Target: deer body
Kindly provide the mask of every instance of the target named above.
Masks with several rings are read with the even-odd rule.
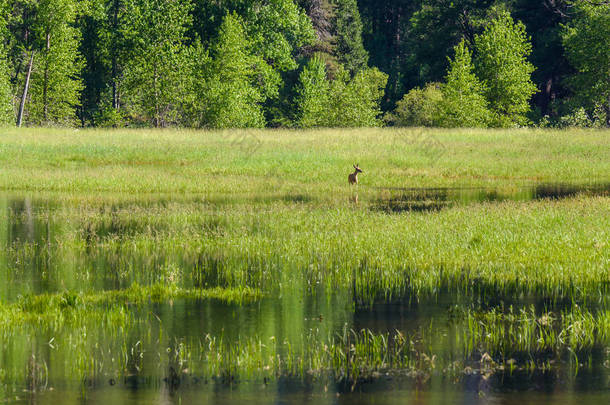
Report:
[[[358,164],[357,164],[353,166],[355,170],[354,173],[349,174],[348,178],[348,182],[350,185],[357,184],[358,184],[358,173],[364,172],[359,168]]]

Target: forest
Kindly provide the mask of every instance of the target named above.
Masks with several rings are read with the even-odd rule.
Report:
[[[468,127],[610,127],[610,2],[606,0],[297,0],[0,0],[0,126],[252,128],[269,127],[295,128],[397,126]]]

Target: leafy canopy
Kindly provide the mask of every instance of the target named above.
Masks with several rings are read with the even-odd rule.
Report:
[[[488,108],[488,103],[484,95],[485,89],[474,73],[470,52],[463,39],[455,48],[455,55],[453,60],[451,60],[445,84],[442,88],[443,97],[441,103],[442,120],[440,124],[446,127],[486,127],[489,121],[490,115]]]
[[[515,22],[508,11],[498,11],[497,15],[486,27],[483,33],[475,36],[475,66],[477,75],[485,87],[485,95],[494,114],[492,125],[502,127],[527,124],[526,114],[530,111],[530,98],[538,91],[531,79],[531,75],[535,68],[527,59],[531,52],[531,45],[526,34],[525,27],[521,22]]]
[[[576,2],[576,16],[571,23],[564,27],[563,42],[568,60],[577,72],[568,79],[568,83],[575,95],[574,104],[592,111],[597,106],[601,106],[606,114],[606,124],[610,126],[610,3],[601,2],[597,4],[585,2]]]

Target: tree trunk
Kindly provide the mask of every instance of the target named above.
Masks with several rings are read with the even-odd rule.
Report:
[[[28,91],[29,87],[29,84],[32,68],[34,57],[34,52],[32,49],[30,59],[27,70],[25,83],[23,92],[20,104],[17,120],[17,127],[21,127],[24,109]]]
[[[608,96],[606,108],[606,124],[610,129],[610,93]]]

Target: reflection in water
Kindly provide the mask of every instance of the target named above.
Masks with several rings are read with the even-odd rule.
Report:
[[[303,281],[277,295],[243,305],[227,304],[216,301],[176,300],[115,313],[109,308],[104,323],[79,323],[77,328],[44,325],[0,330],[0,399],[13,403],[238,403],[403,403],[442,404],[485,403],[521,404],[546,402],[584,405],[607,403],[610,378],[608,353],[598,352],[577,362],[591,362],[591,367],[567,368],[503,371],[491,374],[470,372],[464,366],[450,379],[440,370],[465,356],[457,342],[467,325],[453,320],[452,307],[471,307],[481,311],[512,305],[517,309],[533,306],[538,312],[549,311],[558,314],[575,304],[543,301],[530,297],[491,297],[463,296],[439,295],[426,300],[406,296],[362,306],[355,299],[351,290],[312,288]],[[186,266],[177,257],[128,257],[128,251],[117,251],[114,257],[95,256],[93,247],[103,239],[113,250],[112,241],[132,236],[134,249],[138,249],[138,234],[151,231],[149,223],[119,219],[117,206],[107,207],[109,221],[83,224],[53,219],[60,205],[28,199],[0,198],[0,301],[15,302],[22,296],[71,290],[103,290],[121,288],[136,281],[145,283],[159,280],[152,276],[135,280],[123,269],[150,268],[160,273],[169,284]],[[345,329],[366,330],[381,333],[399,333],[413,340],[415,349],[437,355],[438,369],[429,375],[385,374],[354,384],[299,375],[260,380],[253,376],[222,375],[215,379],[207,377],[190,357],[219,342],[231,348],[235,341],[251,338],[269,347],[277,344],[281,353],[302,351],[312,333],[323,338],[340,335]],[[370,205],[374,209],[390,212],[413,211],[434,211],[470,202],[566,198],[577,194],[608,195],[610,184],[595,186],[542,185],[512,193],[483,189],[419,189],[381,190],[381,197]],[[223,256],[190,261],[211,271],[192,277],[192,284],[199,287],[227,286],[222,270]],[[222,236],[224,225],[222,217],[214,217],[204,224],[204,231]],[[308,196],[294,195],[284,198],[288,203],[308,203]],[[66,240],[83,249],[72,251],[61,246]],[[161,224],[153,232],[172,232]],[[358,193],[354,193],[351,201],[358,205]],[[102,372],[88,372],[93,368]]]
[[[380,189],[380,195],[376,202],[372,204],[372,209],[394,213],[406,211],[436,211],[453,206],[479,202],[524,201],[546,199],[559,199],[573,197],[580,194],[591,196],[610,196],[610,183],[582,185],[564,184],[554,184],[540,184],[511,191],[506,191],[490,188],[479,187],[473,188],[386,188]]]

